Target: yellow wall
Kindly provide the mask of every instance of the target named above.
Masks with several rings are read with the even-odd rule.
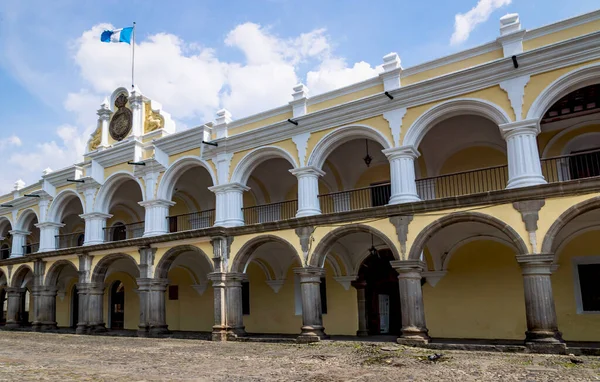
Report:
[[[482,64],[488,62],[503,58],[503,54],[501,49],[499,49],[494,51],[449,64],[433,69],[428,70],[403,78],[402,79],[402,85],[405,86],[439,76]]]
[[[58,327],[68,327],[71,325],[72,309],[72,290],[73,286],[77,283],[77,278],[74,278],[67,283],[66,282],[65,296],[61,299],[58,295],[56,298],[56,319]]]
[[[523,41],[523,47],[524,51],[532,50],[537,48],[573,38],[579,36],[599,31],[600,29],[600,19],[580,25],[559,31],[555,33],[549,34],[532,39]]]
[[[242,133],[248,131],[280,122],[288,119],[294,117],[291,111],[283,113],[251,123],[230,129],[228,129],[228,135],[230,136]],[[216,134],[213,135],[216,137]]]
[[[308,105],[307,109],[308,113],[312,113],[318,111],[336,106],[341,104],[346,103],[363,98],[379,93],[384,92],[383,83],[372,87],[355,92],[318,103],[312,105]]]
[[[589,125],[583,126],[572,130],[564,134],[551,143],[551,147],[545,147],[550,143],[550,139],[561,133],[564,129],[549,132],[542,134],[538,137],[538,145],[540,149],[540,154],[547,148],[548,150],[544,157],[550,157],[561,156],[563,148],[567,145],[567,143],[576,137],[583,134],[593,132],[600,132],[600,124],[596,123],[595,124],[590,122]],[[570,154],[568,152],[564,155]]]
[[[356,289],[351,287],[347,290],[333,278],[334,275],[332,270],[326,262],[325,268],[326,272],[326,285],[328,313],[323,316],[323,324],[325,328],[325,332],[330,335],[355,335],[358,328],[358,311]]]
[[[301,315],[295,316],[295,299],[293,267],[300,266],[297,264],[289,268],[286,277],[285,283],[277,294],[266,282],[266,276],[262,269],[254,263],[250,263],[247,269],[247,275],[250,283],[249,287],[250,291],[250,315],[244,315],[244,324],[248,333],[266,333],[289,334],[300,333],[300,329],[302,325],[302,319]]]
[[[559,254],[558,263],[559,267],[552,276],[552,284],[559,329],[563,334],[563,338],[568,341],[600,341],[600,314],[578,314],[576,304],[574,270],[573,258],[583,256],[596,256],[600,255],[598,249],[600,245],[600,238],[599,231],[591,231],[580,235],[565,245]]]
[[[130,173],[134,172],[133,171],[133,166],[126,163],[122,163],[114,166],[108,167],[104,169],[104,178],[107,179],[111,175],[117,172],[122,171]]]
[[[104,305],[104,321],[108,329],[109,327],[109,311],[110,307],[109,302],[109,297],[113,283],[118,280],[124,284],[125,290],[125,299],[124,308],[125,310],[124,329],[134,330],[138,329],[140,313],[139,308],[139,295],[133,290],[138,288],[137,287],[135,280],[132,276],[124,272],[115,272],[107,277],[105,280]]]
[[[178,285],[178,300],[169,300],[168,288],[165,295],[166,312],[166,319],[169,330],[194,331],[199,331],[210,332],[214,323],[214,295],[212,287],[209,282],[206,289],[201,296],[192,287],[195,283],[189,272],[179,266],[169,271],[168,276],[171,285]]]
[[[505,153],[489,147],[471,147],[462,150],[449,157],[444,163],[440,171],[440,175],[472,170],[489,167],[503,165],[507,165],[507,159]]]
[[[478,241],[463,245],[451,258],[447,273],[434,288],[428,284],[424,285],[423,290],[426,320],[431,336],[441,338],[523,339],[526,331],[526,322],[523,285],[520,268],[515,258],[515,253],[510,248],[496,242]]]

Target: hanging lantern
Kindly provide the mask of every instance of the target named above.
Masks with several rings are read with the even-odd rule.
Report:
[[[363,159],[367,167],[369,167],[372,161],[372,157],[369,155],[368,144],[368,139],[364,141],[366,141],[366,155]]]

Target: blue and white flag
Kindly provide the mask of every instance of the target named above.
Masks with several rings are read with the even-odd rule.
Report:
[[[109,30],[105,30],[101,35],[101,41],[109,43],[112,42],[123,42],[131,44],[132,35],[134,27],[128,27],[126,28],[118,29],[113,31]]]

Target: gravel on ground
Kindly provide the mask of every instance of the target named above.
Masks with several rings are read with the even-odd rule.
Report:
[[[246,342],[228,342],[220,343],[201,340],[136,338],[129,337],[89,336],[1,331],[0,336],[0,380],[41,381],[162,381],[167,380],[192,381],[434,381],[600,381],[600,358],[513,353],[453,351],[436,351],[402,346],[391,343],[378,343],[343,341],[328,341],[307,345]],[[435,352],[443,354],[437,361],[429,359]]]

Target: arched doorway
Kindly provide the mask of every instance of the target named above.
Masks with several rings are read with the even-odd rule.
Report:
[[[110,322],[109,324],[111,329],[124,329],[125,295],[125,289],[124,284],[119,280],[113,281],[110,291]]]
[[[368,335],[390,334],[399,335],[401,332],[401,317],[400,302],[398,280],[398,274],[391,266],[390,261],[394,260],[393,254],[387,249],[383,249],[369,255],[363,262],[359,270],[358,280],[358,284],[363,284],[365,289],[365,301]]]
[[[73,328],[76,328],[79,320],[79,299],[77,285],[73,285],[72,289],[71,290],[71,325],[69,325]]]

